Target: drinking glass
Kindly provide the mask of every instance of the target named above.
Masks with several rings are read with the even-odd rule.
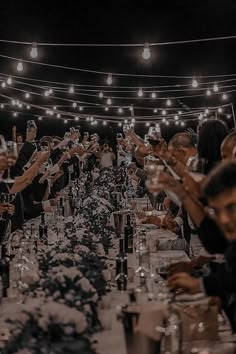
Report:
[[[7,178],[3,180],[5,183],[9,184],[13,184],[15,180],[11,178],[10,173],[10,167],[14,166],[18,157],[17,145],[16,143],[12,141],[8,141],[6,144],[7,146],[7,150],[6,154],[8,163],[8,174]]]

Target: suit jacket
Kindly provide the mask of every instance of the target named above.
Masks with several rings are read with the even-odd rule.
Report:
[[[198,229],[197,230],[198,235],[203,245],[208,252],[212,254],[224,254],[228,246],[228,241],[224,238],[223,234],[215,222],[211,219],[207,217],[205,217],[205,218]]]

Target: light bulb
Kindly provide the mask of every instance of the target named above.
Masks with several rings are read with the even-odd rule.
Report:
[[[66,119],[64,119],[64,124],[67,124],[68,122],[68,120]]]
[[[3,81],[1,84],[1,87],[4,88],[6,87],[6,82]]]
[[[175,115],[174,118],[176,121],[179,119],[178,115]]]
[[[23,104],[22,106],[22,103],[19,103],[19,108],[22,108]]]
[[[133,123],[131,123],[130,126],[133,127],[136,125]]]
[[[93,123],[95,124],[93,125],[98,125],[96,124],[98,123],[96,119]]]
[[[219,113],[222,113],[223,111],[221,107],[219,107],[218,110]]]
[[[16,101],[13,99],[11,102],[14,107],[16,105]]]
[[[172,104],[171,100],[169,99],[168,98],[166,102],[167,106],[171,106]]]
[[[103,91],[99,92],[99,98],[103,98],[104,96],[103,92],[101,92]]]
[[[133,105],[132,104],[129,108],[130,111],[132,112],[134,108],[133,109]]]
[[[148,128],[150,126],[150,122],[147,122],[146,125]]]
[[[79,119],[79,117],[77,115],[75,118],[75,121],[78,121]]]
[[[90,119],[90,117],[86,117],[86,121],[89,121]]]
[[[231,118],[231,114],[227,114],[227,119],[230,119]]]
[[[162,110],[162,115],[166,115],[166,110]]]
[[[169,125],[169,121],[167,121],[164,123],[168,126]]]
[[[93,120],[94,122],[94,117],[92,115],[90,118],[91,123]]]
[[[227,94],[224,93],[222,96],[223,101],[224,100],[227,100],[228,97]]]
[[[166,122],[166,118],[163,118],[162,121],[164,124]]]
[[[143,59],[147,60],[150,59],[151,55],[149,44],[150,43],[145,43],[144,46],[142,54]]]
[[[128,120],[126,118],[124,121],[124,124],[128,124]]]
[[[197,82],[196,78],[193,78],[192,82],[192,86],[193,88],[197,88],[198,86],[198,80]]]
[[[30,96],[31,95],[27,92],[25,95],[25,99],[26,97],[28,99]]]
[[[153,112],[156,113],[159,111],[156,109],[154,109]]]
[[[209,113],[209,109],[205,109],[205,113],[208,114]]]
[[[57,118],[61,118],[61,114],[59,112],[57,115]]]
[[[103,125],[107,125],[107,122],[105,121],[103,121]]]
[[[30,106],[30,105],[27,105],[26,109],[27,108],[28,111],[31,107]]]
[[[47,89],[44,94],[47,98],[49,95],[49,91]]]
[[[113,80],[112,79],[112,74],[110,73],[108,74],[107,83],[109,85],[111,85]]]
[[[123,113],[123,109],[121,107],[118,109],[118,113],[121,113],[119,114]]]
[[[182,121],[181,124],[181,126],[185,126],[185,122]]]
[[[32,46],[30,53],[30,55],[32,58],[36,58],[38,56],[37,43],[33,43]]]
[[[1,104],[0,108],[1,107],[2,110],[4,108],[4,104]]]
[[[22,70],[23,72],[23,62],[21,61],[19,61],[17,65],[17,70],[21,72]]]
[[[53,106],[53,110],[57,110],[57,107],[55,106]]]
[[[121,121],[120,123],[119,121],[118,126],[121,127],[122,125]]]
[[[74,87],[72,86],[70,86],[69,91],[70,94],[73,94],[74,92]]]
[[[135,118],[132,118],[131,121],[133,123],[135,123]]]
[[[110,105],[112,104],[112,102],[111,98],[108,98],[107,100],[107,104]]]
[[[83,111],[83,107],[81,105],[79,108],[79,111]]]
[[[138,92],[138,96],[141,97],[143,96],[143,92],[142,88],[139,88]]]
[[[17,117],[18,115],[17,111],[16,113],[15,111],[13,114],[14,117]]]
[[[204,119],[203,118],[203,114],[201,112],[198,118],[200,120]]]
[[[41,115],[40,117],[39,115],[38,120],[41,121],[42,119]]]
[[[48,91],[49,94],[52,94],[53,92],[54,91],[50,88]]]
[[[178,115],[181,115],[182,113],[182,111],[178,111]]]
[[[109,107],[105,107],[105,111],[109,111]]]
[[[77,103],[75,102],[73,102],[72,107],[75,108],[77,107]]]
[[[151,97],[153,99],[157,98],[156,97],[156,93],[154,92],[152,92]]]
[[[211,94],[212,94],[210,89],[206,89],[208,90],[206,92],[207,96],[211,96]]]
[[[219,87],[218,87],[217,83],[214,83],[213,90],[214,92],[218,92],[219,91]]]
[[[7,84],[10,85],[12,84],[12,78],[10,76],[7,80]]]
[[[179,121],[175,121],[175,125],[179,125]]]

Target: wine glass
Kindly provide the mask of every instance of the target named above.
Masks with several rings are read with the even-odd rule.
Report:
[[[3,193],[3,191],[0,195],[0,203],[2,204],[6,204],[8,200],[7,195],[7,193]],[[0,216],[0,221],[6,221],[6,218],[5,220],[2,213]]]
[[[147,135],[147,139],[152,145],[152,143],[154,144],[158,144],[160,142],[161,138],[161,130],[159,125],[156,125],[156,127],[150,127]]]
[[[7,147],[5,139],[3,135],[0,135],[0,158],[2,161],[6,162],[6,159]],[[5,162],[4,164],[5,167]],[[3,166],[2,167],[3,169]]]
[[[13,184],[15,180],[11,178],[10,173],[10,167],[14,166],[18,157],[18,155],[17,146],[15,142],[11,141],[7,141],[6,146],[7,144],[7,153],[6,153],[8,164],[8,175],[6,179],[4,179],[4,182],[8,184]]]

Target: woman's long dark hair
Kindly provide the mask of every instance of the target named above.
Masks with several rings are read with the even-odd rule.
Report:
[[[214,168],[221,159],[220,148],[222,142],[228,133],[228,129],[226,125],[223,121],[216,119],[209,119],[211,120],[201,122],[198,126],[198,154],[199,158],[202,158],[206,160],[206,174],[213,168]]]

